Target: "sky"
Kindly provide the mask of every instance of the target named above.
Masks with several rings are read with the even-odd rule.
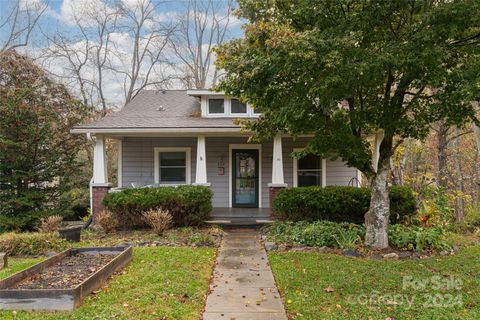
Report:
[[[134,7],[140,0],[19,0],[22,9],[46,6],[46,10],[39,20],[36,28],[32,34],[28,46],[17,49],[22,53],[29,55],[39,64],[68,86],[74,94],[78,94],[78,87],[71,77],[71,71],[68,67],[68,63],[60,58],[50,59],[43,58],[44,54],[51,45],[47,39],[59,36],[67,37],[72,42],[68,44],[73,48],[78,48],[78,53],[83,46],[82,36],[78,27],[74,22],[74,16],[82,16],[82,10],[90,10],[84,8],[96,8],[105,4],[109,9],[117,1],[121,1],[125,5]],[[121,71],[115,73],[106,71],[104,90],[109,105],[114,106],[121,105],[125,98],[125,80],[120,73],[129,69],[132,53],[132,35],[125,31],[118,30],[110,35],[117,54],[108,57],[115,68]],[[188,1],[168,0],[151,0],[156,7],[154,23],[177,24],[185,15]],[[4,43],[9,35],[8,24],[2,25],[12,11],[16,0],[0,0],[0,43]],[[182,68],[182,62],[174,58],[174,52],[165,51],[167,63],[158,65],[158,73],[164,77],[177,72]],[[229,24],[226,39],[238,38],[242,36],[241,26],[243,22],[234,16]],[[85,77],[95,81],[96,77],[93,67],[84,68]],[[214,0],[220,11],[227,6],[227,0]],[[81,22],[88,30],[91,26],[87,18],[82,18]],[[168,88],[177,88],[181,85],[179,82],[171,81]],[[141,71],[145,73],[148,66],[147,63]],[[22,16],[21,22],[26,21],[26,16]],[[174,60],[175,68],[171,67]]]

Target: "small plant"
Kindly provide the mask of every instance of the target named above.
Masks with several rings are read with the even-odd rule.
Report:
[[[191,244],[206,244],[210,245],[214,243],[214,241],[207,235],[199,233],[194,233],[189,237],[188,242]]]
[[[335,242],[336,240],[337,246],[341,249],[353,249],[357,247],[361,242],[361,239],[357,232],[356,232],[352,230],[344,229],[340,229],[337,235],[334,236]]]
[[[117,229],[118,223],[118,222],[110,211],[106,210],[104,210],[94,214],[94,220],[95,224],[99,224],[106,234],[111,233]]]
[[[473,204],[468,207],[466,211],[465,224],[469,227],[473,229],[479,228],[480,226],[480,204]]]
[[[152,228],[155,233],[159,235],[163,235],[167,229],[168,229],[172,222],[172,217],[169,212],[161,209],[154,209],[146,211],[144,214],[143,212],[143,217],[146,223]]]
[[[58,231],[61,228],[63,220],[63,217],[58,215],[54,215],[44,218],[40,219],[40,224],[38,228],[39,231],[45,233],[50,233]]]
[[[443,250],[451,248],[449,244],[443,237],[443,229],[440,227],[432,227],[426,228],[418,226],[406,226],[397,224],[389,227],[389,241],[391,245],[400,249],[412,251],[437,250]]]

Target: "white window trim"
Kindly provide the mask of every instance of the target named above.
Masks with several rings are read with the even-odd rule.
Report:
[[[229,144],[229,207],[231,208],[233,204],[232,201],[232,182],[233,184],[232,177],[233,171],[232,164],[233,166],[232,151],[235,149],[249,149],[258,150],[258,156],[259,176],[258,180],[259,186],[258,191],[259,189],[258,200],[258,208],[262,208],[262,144]]]
[[[160,172],[159,161],[160,163],[159,154],[162,152],[186,152],[186,180],[185,184],[191,184],[191,148],[187,147],[154,147],[154,180],[155,184],[159,184],[163,186],[175,186],[181,184],[160,184]]]
[[[211,96],[207,97],[206,98],[206,113],[208,116],[209,117],[224,117],[228,115],[229,109],[229,105],[227,105],[227,99],[224,97],[212,96],[214,97]],[[222,113],[210,113],[209,110],[209,100],[224,100],[224,112]]]
[[[224,96],[212,95],[207,96],[201,96],[201,111],[202,117],[209,118],[258,118],[262,113],[255,113],[254,109],[248,102],[246,106],[247,108],[247,113],[231,113],[231,100],[236,98],[232,98]],[[209,113],[209,99],[224,99],[224,113]]]
[[[294,157],[293,158],[293,187],[298,187],[298,158]],[[322,175],[322,184],[321,186],[322,188],[326,186],[326,159],[322,159],[322,169],[321,167]],[[299,152],[303,150],[303,148],[294,148],[293,151],[295,152]]]

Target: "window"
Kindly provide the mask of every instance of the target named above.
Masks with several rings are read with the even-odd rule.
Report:
[[[190,184],[190,148],[155,148],[155,183],[158,184],[167,185]]]
[[[324,186],[324,182],[325,174],[324,170],[325,168],[325,162],[318,156],[310,154],[303,157],[299,159],[294,159],[294,187],[315,186]]]
[[[246,114],[247,112],[247,105],[241,102],[237,99],[231,99],[231,113],[234,114]]]
[[[255,110],[251,104],[242,102],[239,99],[226,97],[219,95],[215,95],[211,94],[213,95],[202,97],[201,100],[201,112],[203,117],[228,117],[232,118],[239,117],[243,118],[246,117],[258,117],[261,113],[259,109]]]
[[[225,112],[225,108],[224,99],[209,99],[208,102],[208,113],[213,114],[224,114]]]

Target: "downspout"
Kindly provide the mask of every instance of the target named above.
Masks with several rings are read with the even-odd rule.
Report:
[[[92,177],[89,182],[90,209],[90,215],[88,220],[85,224],[83,228],[86,229],[92,224],[93,220],[93,189],[92,185],[94,181],[94,178],[92,174]],[[92,142],[93,145],[95,142],[93,139],[93,138],[90,133],[87,133],[87,139]]]

